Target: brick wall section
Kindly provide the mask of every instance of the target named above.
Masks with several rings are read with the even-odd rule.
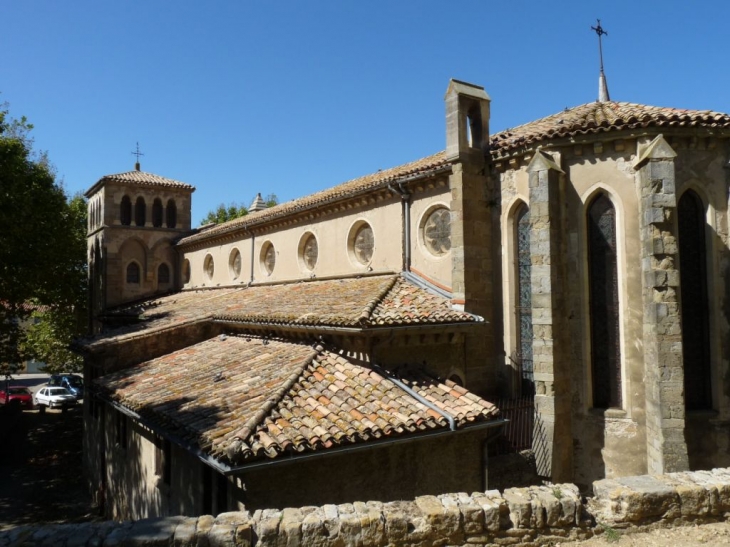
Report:
[[[718,521],[730,518],[730,468],[708,471],[684,472],[655,476],[639,476],[597,481],[593,485],[595,497],[583,502],[576,486],[569,484],[490,491],[468,495],[464,493],[417,497],[414,501],[364,502],[273,510],[224,513],[217,516],[173,517],[118,523],[111,522],[19,527],[0,534],[0,547],[28,545],[41,546],[137,546],[170,545],[189,547],[201,545],[262,547],[289,546],[395,546],[416,545],[427,547],[447,545],[548,544],[587,538],[603,533],[606,528],[637,529],[650,524],[675,525]]]
[[[560,175],[562,171],[552,157],[537,151],[527,169],[529,176],[530,225],[531,234],[530,241],[533,340],[533,355],[534,377],[536,389],[535,406],[540,420],[534,436],[533,449],[535,453],[538,473],[558,483],[572,478],[571,441],[570,397],[556,397],[555,393],[570,393],[571,383],[568,359],[560,356],[560,349],[564,347],[560,335],[568,330],[564,322],[564,301],[561,272],[564,253],[562,247],[561,236],[564,232],[561,212]]]
[[[646,146],[636,162],[640,199],[640,224],[644,305],[644,336],[646,403],[647,454],[648,473],[660,473],[685,470],[689,468],[687,449],[684,434],[683,364],[680,314],[678,298],[679,287],[675,176],[674,160],[676,154],[660,134]]]

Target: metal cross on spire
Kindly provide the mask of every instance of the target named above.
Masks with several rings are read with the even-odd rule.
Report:
[[[135,164],[135,170],[140,171],[140,164],[139,160],[140,156],[143,156],[144,154],[140,152],[139,145],[138,141],[136,144],[136,151],[132,152],[131,153],[131,154],[136,156],[137,160]]]
[[[597,26],[591,26],[591,29],[596,32],[598,37],[600,66],[599,83],[599,93],[598,102],[605,102],[610,101],[604,70],[602,51],[602,35],[609,35],[602,27],[600,23],[600,19],[597,19]]]

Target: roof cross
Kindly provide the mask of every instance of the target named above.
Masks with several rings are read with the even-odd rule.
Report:
[[[597,26],[591,26],[591,29],[596,32],[598,37],[599,47],[600,73],[599,78],[599,102],[603,102],[610,101],[608,90],[604,73],[604,69],[602,53],[602,35],[609,35],[603,28],[600,23],[600,19],[597,19]]]
[[[140,152],[139,145],[138,141],[136,144],[136,151],[132,152],[131,153],[131,154],[136,156],[137,160],[135,164],[135,170],[140,171],[140,164],[139,160],[140,156],[143,156],[144,154]]]

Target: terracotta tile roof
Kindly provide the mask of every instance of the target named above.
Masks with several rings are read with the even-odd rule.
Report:
[[[484,322],[481,317],[453,309],[449,300],[412,284],[398,275],[382,275],[358,278],[350,278],[234,288],[186,291],[110,310],[107,315],[107,322],[113,325],[123,324],[94,337],[81,341],[76,345],[90,349],[111,340],[119,341],[142,334],[151,333],[199,320],[232,321],[243,323],[288,326],[343,327],[362,329],[386,326],[467,323]]]
[[[482,318],[452,309],[450,301],[413,285],[397,275],[352,278],[254,287],[231,295],[225,299],[226,307],[213,313],[214,318],[244,322],[295,325],[315,325],[360,328],[390,325],[476,322]]]
[[[95,388],[116,402],[134,411],[169,434],[194,445],[213,457],[230,465],[287,454],[308,452],[448,428],[447,418],[420,402],[377,370],[331,351],[279,340],[263,340],[256,337],[221,336],[93,381]],[[459,429],[471,423],[490,421],[499,415],[498,408],[449,381],[435,379],[418,370],[403,367],[390,373],[408,385],[432,404],[453,416]]]
[[[651,127],[669,128],[690,127],[704,127],[726,129],[730,128],[730,115],[717,112],[658,107],[622,102],[593,102],[565,110],[555,114],[517,127],[503,131],[491,136],[491,146],[495,154],[499,155],[512,149],[533,144],[548,139],[585,135],[624,129],[637,129]]]
[[[419,160],[354,179],[331,188],[260,211],[214,226],[180,240],[179,244],[182,245],[235,231],[243,228],[257,225],[303,211],[315,209],[328,203],[355,196],[375,189],[384,188],[390,183],[402,177],[420,174],[448,166],[444,151]]]
[[[195,190],[192,185],[175,180],[167,178],[151,173],[133,170],[127,172],[103,176],[98,182],[98,184],[104,181],[110,181],[148,186],[157,186],[173,188]]]

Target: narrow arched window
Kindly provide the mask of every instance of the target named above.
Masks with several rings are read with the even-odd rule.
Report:
[[[161,227],[163,220],[163,208],[161,199],[157,198],[153,201],[152,214],[152,222],[154,227]]]
[[[140,267],[136,262],[132,262],[128,264],[126,271],[126,282],[129,284],[140,284]]]
[[[622,391],[618,289],[616,219],[615,209],[607,196],[602,194],[593,200],[588,209],[588,248],[590,300],[591,352],[593,395],[593,407],[598,408],[620,408],[622,404]]]
[[[169,228],[175,228],[177,220],[177,213],[175,201],[173,199],[169,199],[167,203],[166,212],[166,226]]]
[[[144,226],[146,221],[146,206],[144,198],[138,197],[135,204],[135,222],[136,226]]]
[[[708,290],[704,208],[701,200],[697,194],[691,190],[684,193],[678,204],[678,224],[681,301],[682,342],[684,370],[685,405],[688,410],[712,408]]]
[[[158,268],[158,284],[170,284],[170,270],[168,264],[162,263]]]
[[[518,362],[521,368],[522,380],[522,394],[532,393],[534,388],[533,369],[533,343],[532,302],[530,240],[530,217],[529,208],[523,203],[518,208],[515,215],[515,267],[516,293],[515,297],[516,309],[517,339],[518,346],[517,351]]]
[[[131,225],[132,211],[131,199],[125,195],[122,199],[120,209],[120,221],[122,225]]]

